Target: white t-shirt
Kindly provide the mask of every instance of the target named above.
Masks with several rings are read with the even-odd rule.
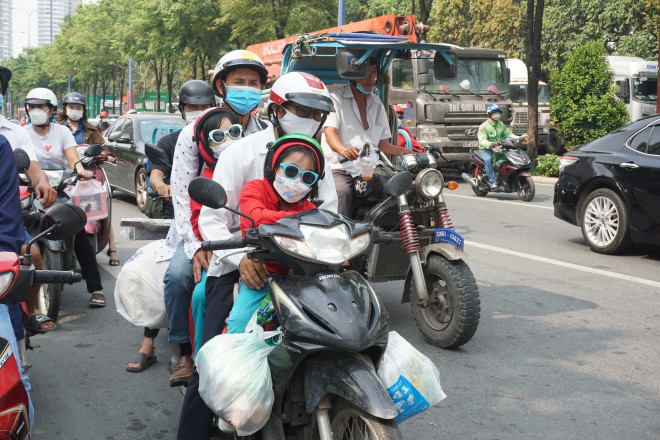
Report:
[[[68,163],[64,154],[64,150],[71,147],[75,148],[77,144],[70,130],[66,127],[62,125],[51,123],[49,131],[47,135],[42,137],[35,132],[32,125],[27,127],[27,131],[35,148],[36,157],[39,162],[49,162],[61,165],[67,167]]]
[[[13,150],[20,148],[26,152],[31,161],[36,161],[38,160],[33,147],[33,142],[28,133],[25,127],[13,123],[8,121],[3,117],[0,117],[0,134],[6,138],[10,144]]]
[[[367,104],[366,111],[368,126],[367,131],[363,128],[358,107],[349,84],[335,90],[331,94],[335,107],[335,112],[330,112],[323,127],[333,127],[337,129],[339,138],[345,146],[355,146],[360,152],[366,143],[375,148],[381,140],[390,139],[392,135],[384,105],[378,96],[372,93],[367,96]],[[343,169],[353,177],[359,176],[363,170],[357,161],[351,161],[340,164],[338,154],[328,145],[324,133],[322,139],[322,145],[326,159],[332,169]],[[372,149],[372,160],[377,161],[377,153]]]

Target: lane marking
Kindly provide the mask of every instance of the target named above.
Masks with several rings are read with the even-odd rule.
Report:
[[[489,202],[498,203],[510,204],[518,206],[529,207],[554,210],[554,207],[550,207],[531,204],[527,202],[519,202],[500,200],[490,199],[483,197],[473,196],[469,196],[454,194],[450,194],[446,193],[443,195],[448,196],[462,198],[473,200],[485,201]]]
[[[515,251],[480,243],[465,240],[466,245],[523,258],[567,268],[608,277],[636,283],[653,287],[660,288],[660,282],[632,276],[609,271],[602,270],[553,259]]]

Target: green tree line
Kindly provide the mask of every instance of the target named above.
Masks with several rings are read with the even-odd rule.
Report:
[[[334,26],[337,20],[337,0],[101,0],[97,3],[84,5],[71,17],[67,17],[52,45],[27,50],[19,56],[3,63],[15,73],[10,88],[15,98],[22,99],[32,87],[50,87],[61,97],[67,90],[67,76],[72,76],[72,89],[87,96],[116,95],[122,99],[128,84],[128,59],[134,59],[134,93],[144,96],[148,91],[167,92],[169,102],[176,101],[176,91],[183,81],[204,78],[223,53],[252,44]],[[574,50],[587,41],[600,41],[607,53],[657,58],[660,17],[660,2],[654,0],[545,0],[541,40],[542,79],[548,79],[552,70],[560,69]],[[505,49],[510,56],[525,59],[525,26],[527,2],[519,0],[369,0],[365,1],[347,0],[347,21],[352,22],[387,14],[416,14],[418,21],[430,24],[431,29],[426,36],[427,41]]]

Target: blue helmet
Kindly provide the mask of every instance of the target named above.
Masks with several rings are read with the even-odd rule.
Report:
[[[501,108],[496,104],[492,104],[488,107],[487,111],[487,115],[488,113],[489,117],[491,113],[496,112],[502,112]]]

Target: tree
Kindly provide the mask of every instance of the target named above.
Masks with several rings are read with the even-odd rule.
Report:
[[[538,144],[537,140],[538,128],[538,82],[540,78],[541,68],[541,52],[540,54],[542,22],[545,0],[527,0],[526,34],[525,47],[528,75],[527,95],[528,99],[528,152],[533,162],[538,154]]]
[[[605,57],[606,54],[601,41],[594,41],[578,47],[575,51],[567,60],[564,67],[561,71],[553,71],[551,75],[551,83],[554,92],[551,98],[551,112],[561,135],[568,145],[576,145],[596,139],[628,123],[628,114],[624,104],[615,97],[612,80],[613,76]]]

